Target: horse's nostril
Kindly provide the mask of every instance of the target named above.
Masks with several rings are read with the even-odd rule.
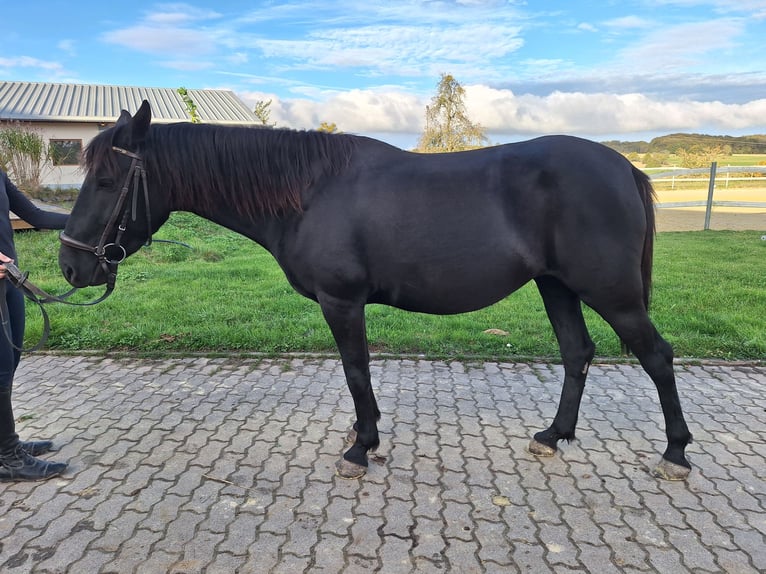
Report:
[[[61,268],[62,272],[66,280],[70,282],[70,284],[74,274],[74,271],[72,267],[66,264],[65,264],[61,266]]]

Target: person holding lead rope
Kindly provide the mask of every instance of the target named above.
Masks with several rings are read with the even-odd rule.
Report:
[[[69,215],[41,210],[19,191],[4,172],[0,170],[0,281],[3,285],[1,290],[7,310],[2,319],[8,322],[11,340],[0,333],[0,481],[27,481],[44,480],[61,474],[67,467],[66,463],[48,461],[35,458],[54,449],[50,440],[29,442],[21,441],[16,431],[11,399],[14,375],[20,359],[25,327],[25,296],[8,280],[4,263],[12,263],[16,258],[13,229],[10,217],[11,211],[36,228],[63,229]]]

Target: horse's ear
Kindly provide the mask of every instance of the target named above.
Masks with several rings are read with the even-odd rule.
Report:
[[[134,149],[144,142],[148,131],[151,120],[151,109],[148,101],[144,100],[135,115],[131,116],[129,112],[122,110],[121,114],[115,125],[117,129],[114,133],[112,144],[125,149]]]
[[[132,118],[132,117],[128,111],[123,109],[121,112],[119,117],[115,125],[117,126],[125,124],[129,122]]]
[[[131,127],[131,142],[134,144],[138,144],[144,141],[145,137],[150,125],[151,119],[151,108],[149,102],[144,99],[139,109],[132,118]]]

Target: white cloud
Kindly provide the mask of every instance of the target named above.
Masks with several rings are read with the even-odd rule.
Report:
[[[283,99],[274,94],[263,92],[238,92],[239,97],[252,109],[258,100],[271,100],[271,120],[281,126],[299,129],[309,129],[318,127],[323,121],[336,123],[339,130],[353,133],[388,132],[416,132],[420,130],[424,116],[425,103],[419,98],[411,94],[391,91],[383,92],[368,90],[350,90],[352,91],[329,94],[322,100],[303,98]]]
[[[300,0],[256,9],[240,17],[225,18],[218,13],[194,8],[186,4],[167,4],[158,6],[136,24],[108,31],[101,36],[104,41],[136,51],[176,59],[197,55],[215,56],[220,63],[219,68],[233,70],[249,62],[260,62],[269,75],[298,74],[317,71],[329,73],[345,70],[367,80],[387,75],[403,78],[437,78],[440,73],[448,70],[467,81],[493,81],[502,79],[512,69],[508,57],[523,46],[521,16],[514,4],[501,0],[461,0],[457,4],[438,1],[413,2],[394,0],[381,4],[366,5],[322,3]]]
[[[581,93],[569,93],[555,92],[546,96],[516,95],[509,90],[496,90],[483,86],[466,86],[466,104],[471,118],[492,133],[519,134],[563,133],[597,135],[644,132],[695,131],[704,129],[735,130],[761,124],[766,116],[766,98],[743,104],[725,104],[720,102],[670,101],[656,100],[641,94]]]
[[[723,13],[741,13],[750,16],[758,16],[762,17],[766,12],[766,0],[740,0],[736,1],[726,0],[649,0],[650,4],[662,7],[669,6],[674,6],[690,8],[701,7],[712,7],[716,12]]]
[[[499,78],[506,65],[500,61],[523,46],[519,27],[470,21],[453,27],[394,25],[362,26],[352,29],[338,28],[315,30],[303,37],[295,39],[253,37],[241,40],[250,47],[259,49],[267,59],[286,59],[281,66],[284,70],[328,70],[364,68],[367,74],[393,74],[401,77],[426,75],[434,78],[448,67],[454,73],[463,72],[460,76],[470,79],[480,77]]]
[[[153,54],[172,55],[189,55],[210,53],[215,47],[207,32],[190,28],[168,27],[144,24],[104,33],[101,37],[104,41],[122,46],[136,51]]]
[[[166,60],[157,62],[160,66],[171,69],[182,71],[198,71],[210,69],[214,67],[214,63],[198,60],[185,60],[182,59],[178,60]]]
[[[605,21],[603,25],[609,28],[619,30],[636,29],[647,28],[653,25],[652,22],[637,16],[630,15]]]
[[[57,49],[60,51],[72,56],[76,55],[75,45],[75,41],[70,39],[62,39],[57,44]]]
[[[619,53],[619,60],[635,67],[659,69],[686,67],[701,63],[706,54],[715,53],[735,47],[736,38],[742,34],[744,22],[740,20],[723,20],[688,23],[670,27],[666,27],[648,34],[637,43]]]
[[[558,60],[526,60],[519,63],[515,79],[493,83],[497,87],[511,87],[519,93],[526,92],[538,95],[550,94],[555,91],[592,93],[609,92],[620,94],[639,92],[664,100],[679,98],[708,100],[747,101],[763,86],[766,77],[757,50],[749,40],[746,20],[722,18],[669,26],[655,26],[649,29],[641,28],[639,22],[617,22],[622,28],[605,28],[619,31],[622,48],[615,48],[607,57],[591,62]],[[471,83],[491,83],[480,81]]]
[[[105,42],[119,45],[139,52],[169,56],[183,56],[212,53],[217,49],[226,32],[222,30],[205,26],[206,21],[219,19],[221,15],[215,11],[197,8],[183,3],[157,5],[154,11],[147,12],[141,22],[135,25],[105,32],[101,37]]]
[[[64,72],[64,68],[59,62],[42,60],[33,57],[23,56],[18,57],[0,57],[0,68],[14,69],[15,68],[35,68],[48,73],[58,74]]]
[[[467,85],[465,103],[470,119],[485,128],[491,140],[516,139],[544,134],[565,133],[598,139],[620,134],[626,139],[636,133],[710,130],[726,132],[747,129],[754,125],[762,125],[766,112],[766,98],[743,104],[726,104],[719,102],[669,101],[655,100],[641,94],[577,93],[555,92],[546,96],[518,95],[509,90],[500,90],[481,85]],[[335,122],[341,131],[362,134],[406,134],[413,146],[422,128],[428,99],[393,91],[354,90],[349,92],[330,94],[320,101],[303,98],[280,98],[275,94],[263,92],[239,92],[239,96],[252,108],[257,100],[271,100],[271,120],[280,126],[301,129],[317,128],[322,121]]]
[[[236,52],[226,57],[226,61],[234,65],[240,65],[245,64],[249,62],[249,58],[247,54],[243,52]]]
[[[206,20],[220,18],[220,14],[212,10],[202,9],[183,3],[168,3],[155,6],[157,11],[147,13],[145,17],[146,21],[165,26],[173,26],[197,20]]]
[[[577,29],[588,32],[598,32],[598,28],[594,25],[590,23],[584,22],[581,23],[577,25]]]

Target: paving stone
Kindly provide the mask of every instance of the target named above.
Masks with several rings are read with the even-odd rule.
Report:
[[[79,528],[75,527],[68,535],[52,544],[50,544],[39,539],[35,541],[40,549],[46,549],[46,554],[51,553],[45,560],[40,561],[36,569],[42,572],[49,571],[57,571],[68,570],[72,564],[81,558],[83,553],[83,548],[86,548],[90,542],[99,536],[99,532],[90,528]]]
[[[246,571],[242,569],[245,562],[243,557],[230,554],[226,552],[217,551],[214,555],[212,560],[207,567],[206,572],[209,574],[223,574],[240,573],[245,574]]]
[[[151,558],[156,559],[160,558],[163,554],[162,549],[154,549],[153,545],[161,539],[162,534],[144,529],[136,529],[115,554],[114,559],[103,567],[105,572],[126,572],[133,568],[139,569],[143,572],[149,572],[149,570],[140,568],[142,564]],[[165,565],[173,564],[173,553],[167,553],[167,558]],[[182,548],[178,547],[175,552],[179,552]]]
[[[94,550],[88,550],[83,553],[81,548],[81,556],[76,562],[72,563],[69,569],[72,572],[80,572],[84,573],[91,572],[101,572],[103,566],[112,559],[112,555],[106,552]],[[53,569],[54,573],[57,570]]]
[[[381,409],[381,446],[362,480],[345,482],[334,474],[354,412],[339,360],[306,357],[265,359],[178,357],[163,360],[123,357],[36,355],[24,357],[17,374],[18,414],[34,413],[34,418],[18,420],[18,432],[25,437],[55,436],[60,450],[49,458],[71,463],[64,476],[41,483],[0,483],[0,573],[72,572],[201,574],[326,573],[512,573],[766,572],[766,397],[766,366],[676,365],[679,392],[695,441],[687,450],[694,467],[688,481],[674,483],[657,480],[650,472],[665,446],[664,422],[653,383],[635,363],[592,366],[578,424],[578,439],[549,459],[538,459],[525,450],[532,434],[547,427],[555,414],[563,372],[561,365],[382,359],[372,361],[373,386]]]

